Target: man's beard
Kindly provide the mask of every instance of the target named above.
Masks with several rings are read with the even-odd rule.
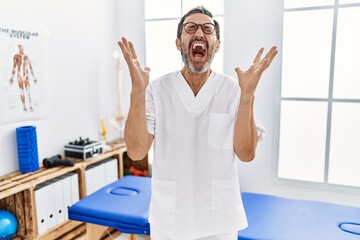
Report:
[[[190,60],[189,54],[185,53],[185,51],[181,50],[182,59],[186,67],[188,67],[192,73],[197,74],[201,74],[207,72],[210,68],[210,66],[212,62],[216,52],[214,48],[212,48],[208,53],[208,59],[202,67],[195,67]]]

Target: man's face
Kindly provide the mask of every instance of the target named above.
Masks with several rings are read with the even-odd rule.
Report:
[[[217,39],[215,30],[210,34],[205,34],[199,26],[195,33],[189,33],[185,31],[184,27],[183,27],[181,37],[176,42],[178,47],[181,52],[182,56],[185,66],[189,68],[193,73],[204,73],[209,69],[214,56],[218,49],[220,43]],[[183,26],[188,23],[191,22],[198,24],[203,24],[210,23],[214,24],[213,20],[209,16],[199,13],[191,15],[184,20]]]

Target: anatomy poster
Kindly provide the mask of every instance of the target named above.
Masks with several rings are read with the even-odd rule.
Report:
[[[46,101],[46,85],[45,66],[46,62],[45,57],[45,41],[44,30],[29,29],[18,27],[10,27],[0,26],[0,123],[39,119],[44,118],[47,110]]]

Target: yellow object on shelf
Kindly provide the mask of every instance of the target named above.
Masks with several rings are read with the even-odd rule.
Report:
[[[107,138],[107,130],[103,119],[101,116],[100,120],[101,126],[101,133],[100,133],[104,140],[108,139]]]

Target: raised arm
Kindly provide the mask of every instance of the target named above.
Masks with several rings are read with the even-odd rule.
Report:
[[[239,159],[246,162],[253,160],[255,156],[255,152],[258,140],[257,130],[255,125],[254,112],[254,96],[257,85],[263,72],[267,69],[278,52],[275,46],[273,46],[262,60],[261,57],[264,50],[263,48],[259,50],[251,66],[247,71],[243,71],[238,67],[234,70],[236,71],[241,91],[240,102],[239,104],[237,118],[235,123],[234,138],[234,150]]]
[[[125,140],[129,157],[133,160],[142,160],[148,152],[151,146],[154,137],[147,131],[146,117],[145,96],[146,88],[149,82],[149,68],[142,68],[138,60],[133,44],[125,38],[118,42],[121,49],[129,69],[132,85],[130,101],[130,106],[127,120],[125,126]]]

